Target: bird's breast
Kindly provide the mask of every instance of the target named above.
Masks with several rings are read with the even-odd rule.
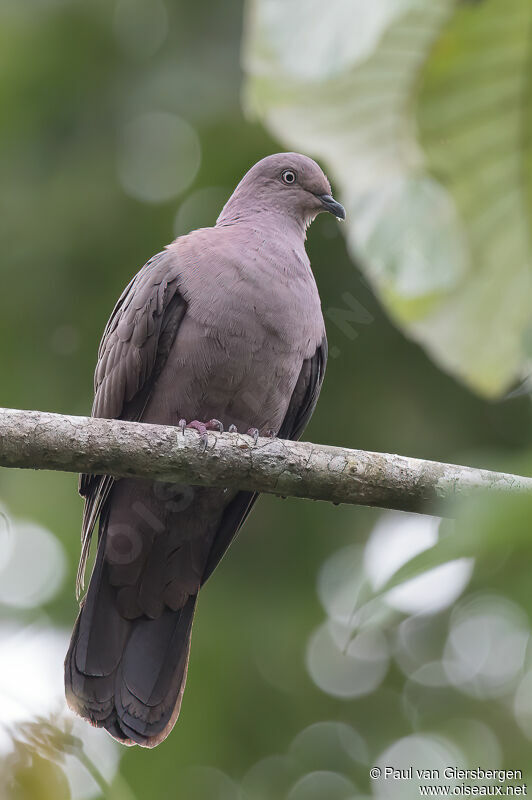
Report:
[[[180,290],[187,304],[187,309],[157,388],[162,398],[172,398],[168,410],[170,424],[178,418],[206,420],[215,417],[226,425],[235,424],[241,430],[251,427],[278,430],[283,420],[304,360],[313,356],[324,335],[324,327],[317,287],[305,256],[276,244],[268,247],[256,236],[243,253],[229,239],[222,251],[210,228],[203,243],[202,258],[203,267],[180,255],[185,267],[180,277]]]

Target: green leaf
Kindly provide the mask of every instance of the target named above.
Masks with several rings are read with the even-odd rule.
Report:
[[[530,239],[532,143],[527,131],[531,104],[532,6],[528,0],[455,4],[454,0],[375,0],[331,0],[326,5],[309,0],[248,0],[248,20],[244,40],[245,102],[250,113],[261,120],[286,147],[303,151],[322,160],[338,187],[348,213],[346,236],[350,253],[362,265],[389,313],[407,334],[421,343],[438,364],[478,391],[490,397],[504,392],[526,370],[532,293],[532,248]]]

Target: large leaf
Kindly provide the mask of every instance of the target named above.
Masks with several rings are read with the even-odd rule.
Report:
[[[411,336],[423,344],[437,362],[477,390],[491,397],[503,392],[526,369],[532,294],[530,223],[530,163],[531,137],[527,135],[527,112],[532,103],[532,3],[528,0],[490,0],[456,3],[451,0],[328,0],[248,0],[248,23],[245,30],[244,63],[247,74],[245,101],[249,111],[260,118],[285,146],[322,158],[348,210],[347,237],[351,253],[361,263],[390,314]]]

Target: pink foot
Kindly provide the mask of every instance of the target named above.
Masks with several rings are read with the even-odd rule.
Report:
[[[219,420],[213,419],[206,422],[203,422],[196,420],[187,423],[185,419],[180,419],[178,425],[182,433],[184,433],[185,428],[196,430],[200,435],[200,439],[202,452],[205,452],[208,444],[208,431],[211,430],[221,432],[224,430],[223,425]]]

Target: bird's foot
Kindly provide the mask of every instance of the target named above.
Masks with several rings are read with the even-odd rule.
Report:
[[[254,444],[256,444],[260,435],[259,429],[255,427],[250,427],[246,432],[246,434],[252,437],[254,441]],[[267,438],[276,438],[278,432],[272,429],[267,429],[263,435]],[[237,428],[233,423],[228,428],[228,433],[239,433]]]
[[[216,419],[212,419],[206,422],[203,422],[196,420],[187,423],[185,419],[180,419],[178,425],[178,426],[183,434],[186,428],[195,430],[199,433],[202,451],[205,452],[208,444],[208,431],[212,431],[223,432],[224,428],[222,423]]]
[[[253,438],[254,445],[256,445],[259,437],[259,431],[256,427],[252,427],[247,430],[247,435]]]
[[[251,427],[246,431],[246,435],[248,435],[252,437],[254,441],[254,444],[256,444],[260,435],[259,430],[255,427]],[[268,429],[263,435],[267,438],[276,438],[278,432],[272,429]],[[228,433],[238,433],[237,425],[231,424],[228,428]]]
[[[224,431],[224,427],[222,422],[214,418],[205,423],[207,430],[218,431],[216,432],[223,433]]]

